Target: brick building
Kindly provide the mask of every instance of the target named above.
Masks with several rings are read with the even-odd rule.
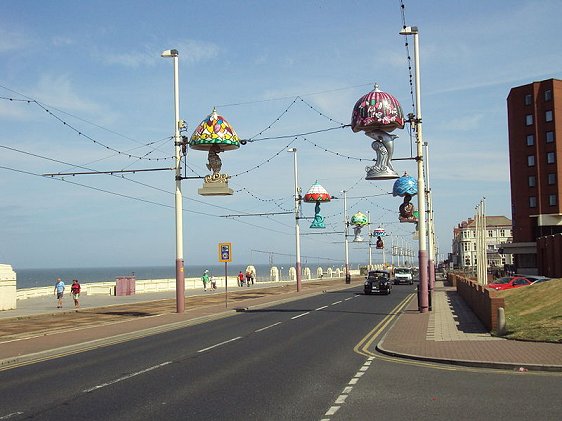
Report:
[[[549,79],[512,88],[507,98],[512,213],[513,229],[513,244],[505,244],[505,252],[514,254],[514,263],[519,273],[537,273],[537,255],[536,242],[539,237],[562,233],[562,214],[560,202],[562,198],[562,80]]]

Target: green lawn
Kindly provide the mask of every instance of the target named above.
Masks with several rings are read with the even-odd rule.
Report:
[[[498,292],[498,295],[505,298],[505,310],[507,333],[506,337],[512,339],[553,342],[562,343],[562,279],[553,279],[553,280],[529,286]]]

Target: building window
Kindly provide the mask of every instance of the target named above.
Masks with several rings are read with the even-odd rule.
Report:
[[[555,153],[553,152],[548,152],[547,155],[547,163],[550,164],[554,163],[555,161]]]
[[[556,206],[557,202],[557,196],[555,194],[551,194],[550,196],[549,194],[549,205],[552,206]]]
[[[473,243],[473,250],[476,251],[476,243]]]
[[[545,90],[544,95],[545,102],[546,101],[551,101],[552,99],[552,91],[550,90]]]
[[[528,186],[531,187],[535,187],[536,185],[536,176],[533,175],[528,177]]]
[[[532,95],[530,94],[526,94],[524,97],[524,104],[527,105],[531,105],[532,103]]]
[[[532,134],[526,136],[526,142],[527,146],[531,146],[534,145],[534,135]]]
[[[534,196],[530,196],[529,199],[529,207],[532,208],[536,208],[537,204],[536,197]]]
[[[530,126],[533,125],[533,115],[528,114],[528,115],[525,116],[525,124],[526,126]]]
[[[549,185],[553,185],[556,184],[556,173],[549,173],[548,176],[548,183]]]
[[[545,112],[545,121],[548,122],[552,122],[553,120],[553,114],[552,110],[550,110]]]
[[[470,266],[470,259],[468,256],[465,260],[465,266]]]
[[[553,143],[554,141],[554,132],[552,131],[547,131],[546,134],[546,143]]]
[[[491,244],[492,245],[488,245],[487,248],[489,251],[494,251],[495,249],[495,245]]]
[[[500,235],[501,237],[505,237],[505,230],[503,229],[500,230]]]
[[[488,235],[489,237],[493,237],[493,230],[488,230]]]
[[[535,166],[535,156],[533,155],[529,155],[527,158],[528,162],[528,166],[530,167]]]

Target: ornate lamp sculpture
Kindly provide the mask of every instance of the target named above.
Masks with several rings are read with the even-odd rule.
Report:
[[[354,225],[354,234],[355,236],[353,240],[355,242],[361,242],[364,240],[361,236],[361,229],[368,224],[368,217],[364,214],[362,212],[358,212],[352,216],[351,221],[350,220],[351,225]]]
[[[303,200],[307,203],[316,203],[315,208],[315,216],[310,228],[318,228],[323,229],[325,228],[324,217],[320,215],[320,202],[331,202],[331,195],[316,181],[308,191],[305,195]]]
[[[194,150],[208,150],[208,162],[207,167],[213,174],[205,176],[203,187],[198,189],[198,193],[205,196],[210,195],[233,195],[233,190],[228,187],[228,174],[220,174],[222,162],[218,154],[224,151],[238,149],[240,145],[239,138],[235,131],[226,120],[213,109],[212,113],[205,118],[197,127],[193,133],[189,141],[189,146]]]
[[[384,243],[382,239],[383,236],[386,236],[386,233],[384,229],[385,228],[379,227],[374,230],[373,235],[377,237],[376,246],[377,249],[383,249],[384,247]]]
[[[399,209],[399,218],[400,222],[409,222],[416,223],[418,222],[417,211],[414,210],[414,206],[411,202],[412,197],[418,193],[418,188],[417,181],[412,177],[405,173],[404,175],[395,181],[393,188],[393,196],[399,196],[405,198]]]
[[[387,93],[380,91],[378,84],[375,84],[374,90],[361,97],[355,104],[352,115],[351,127],[354,132],[364,131],[366,135],[374,140],[371,145],[376,154],[375,166],[366,167],[367,174],[366,180],[381,180],[399,178],[391,163],[394,146],[394,139],[399,136],[388,133],[397,128],[403,129],[405,121],[402,109],[399,103],[395,97]]]

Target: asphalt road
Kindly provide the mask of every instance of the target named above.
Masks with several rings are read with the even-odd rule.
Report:
[[[453,368],[417,363],[406,364],[388,359],[368,358],[354,351],[355,347],[412,292],[414,286],[395,286],[390,296],[363,296],[358,288],[325,294],[269,308],[239,313],[235,316],[104,348],[0,372],[0,419],[89,420],[318,420],[425,419],[520,419],[532,412],[533,419],[557,419],[560,414],[556,406],[561,376],[532,375]],[[535,399],[531,406],[525,402],[529,392]]]

